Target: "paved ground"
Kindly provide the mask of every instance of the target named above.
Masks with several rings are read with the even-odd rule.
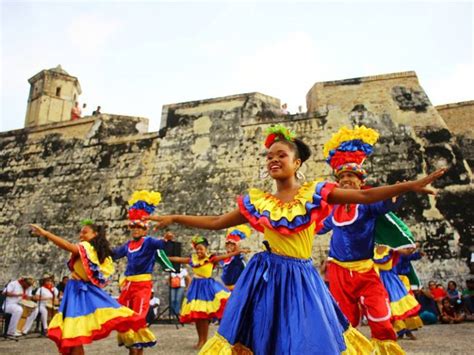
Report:
[[[417,332],[418,341],[402,340],[401,344],[408,354],[473,354],[474,322],[455,325],[437,325],[427,326]],[[172,325],[153,325],[152,330],[157,336],[159,343],[153,350],[147,350],[145,354],[177,354],[181,355],[196,354],[196,352],[192,347],[197,339],[194,327],[190,325],[177,329]],[[55,346],[51,341],[45,338],[38,338],[35,333],[16,342],[9,340],[0,340],[0,354],[36,354],[57,354]],[[86,353],[95,355],[116,354],[127,354],[127,350],[116,347],[114,335],[108,338],[97,342],[86,347]],[[362,327],[361,331],[368,336],[369,331],[368,327]],[[214,333],[217,328],[211,325],[210,334]]]

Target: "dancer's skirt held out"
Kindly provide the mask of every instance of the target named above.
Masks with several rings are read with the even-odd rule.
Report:
[[[300,259],[282,256],[268,252],[255,254],[240,277],[227,303],[217,334],[206,343],[200,353],[205,354],[335,354],[370,354],[372,347],[370,343],[365,337],[352,327],[339,309],[324,283],[316,271],[310,259]]]
[[[144,321],[134,312],[128,308],[122,306],[102,289],[96,286],[91,283],[80,280],[70,280],[66,285],[63,298],[58,312],[51,321],[48,330],[48,337],[54,341],[62,354],[69,354],[72,347],[80,346],[107,337],[113,330],[124,332],[131,330],[137,330],[144,326]]]
[[[230,293],[224,286],[212,278],[198,278],[194,277],[191,283],[182,304],[180,316],[180,322],[185,323],[189,323],[204,319],[210,320],[217,319],[221,319]]]

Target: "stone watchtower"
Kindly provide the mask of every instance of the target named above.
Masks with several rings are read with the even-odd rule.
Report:
[[[29,127],[70,120],[72,109],[76,100],[81,93],[81,88],[77,78],[70,75],[59,65],[57,67],[41,71],[28,80],[31,86],[29,95],[25,120],[25,127]]]

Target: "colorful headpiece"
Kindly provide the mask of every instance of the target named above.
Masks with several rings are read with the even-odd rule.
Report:
[[[363,180],[367,177],[367,172],[361,167],[367,156],[371,155],[373,151],[373,145],[377,142],[379,135],[375,130],[362,126],[356,126],[353,130],[343,126],[337,133],[333,134],[331,139],[324,145],[324,154],[326,161],[332,168],[336,177],[337,177],[343,172],[349,171],[357,175]]]
[[[191,242],[194,249],[198,244],[203,244],[207,247],[209,244],[207,239],[201,236],[194,236],[191,240]]]
[[[278,124],[274,126],[269,127],[264,131],[267,136],[265,140],[264,144],[267,149],[276,141],[286,140],[287,141],[293,142],[296,137],[296,133],[292,131],[280,124]]]
[[[238,243],[242,240],[246,238],[251,234],[251,230],[248,226],[243,224],[244,225],[240,225],[233,227],[229,228],[227,231],[226,239],[226,243],[229,242],[237,244]]]
[[[161,194],[158,192],[142,190],[140,191],[135,191],[132,195],[131,199],[128,201],[129,205],[128,213],[129,221],[129,227],[137,226],[138,227],[147,228],[148,224],[147,221],[143,221],[141,218],[152,214],[161,200]]]

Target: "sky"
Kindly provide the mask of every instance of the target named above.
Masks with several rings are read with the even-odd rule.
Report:
[[[416,71],[421,84],[434,105],[470,100],[474,99],[473,31],[474,6],[472,1],[449,2],[445,1],[379,1],[375,2],[295,1],[187,1],[22,1],[0,0],[0,79],[0,132],[23,128],[29,89],[28,79],[40,71],[60,65],[70,74],[78,78],[82,89],[79,102],[88,104],[88,115],[99,104],[105,113],[145,117],[150,120],[150,131],[158,131],[163,105],[257,91],[275,97],[288,104],[290,112],[296,112],[299,105],[305,106],[305,95],[316,82],[382,74],[412,70]]]

